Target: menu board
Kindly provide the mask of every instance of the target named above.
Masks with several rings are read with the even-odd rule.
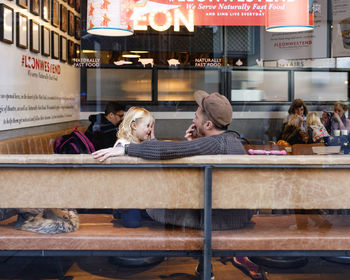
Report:
[[[332,0],[333,20],[332,44],[332,57],[345,56],[350,56],[350,0]]]

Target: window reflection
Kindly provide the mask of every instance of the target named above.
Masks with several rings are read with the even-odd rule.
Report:
[[[348,80],[348,74],[345,72],[320,72],[314,71],[312,72],[296,71],[294,75],[295,75],[295,98],[299,98],[308,101],[328,101],[347,100]]]
[[[288,71],[232,71],[232,79],[231,100],[234,101],[288,101]],[[280,81],[277,83],[274,81]]]
[[[204,90],[208,92],[218,92],[220,83],[219,72],[218,70],[158,70],[158,101],[194,101],[193,92],[198,89]]]
[[[152,101],[152,70],[144,69],[87,69],[87,100],[92,101],[98,100],[105,101]]]

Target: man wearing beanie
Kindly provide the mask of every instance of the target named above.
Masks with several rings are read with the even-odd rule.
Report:
[[[186,132],[185,137],[187,141],[176,142],[160,141],[155,140],[149,141],[145,141],[139,144],[130,143],[124,147],[118,147],[100,150],[94,153],[94,157],[102,161],[106,160],[108,157],[127,155],[135,157],[139,157],[150,160],[169,159],[200,155],[237,154],[245,154],[245,150],[240,140],[236,138],[235,134],[228,131],[227,129],[232,120],[232,108],[230,103],[226,97],[217,93],[208,94],[207,92],[199,90],[194,93],[195,100],[198,106],[192,123]],[[204,215],[203,210],[197,209],[147,209],[147,212],[152,219],[161,223],[200,229],[203,228],[204,220]],[[212,214],[212,230],[219,230],[236,229],[244,227],[250,220],[254,211],[243,209],[213,209]],[[201,269],[197,268],[196,272]]]

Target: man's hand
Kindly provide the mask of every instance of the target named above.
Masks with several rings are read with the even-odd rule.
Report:
[[[196,128],[195,124],[191,124],[189,128],[186,131],[186,133],[184,137],[185,138],[189,141],[191,141],[197,138],[198,138],[197,128]]]
[[[342,122],[340,117],[338,113],[334,112],[333,117],[335,119],[339,122]]]
[[[124,147],[114,147],[112,148],[102,149],[97,151],[92,154],[95,159],[100,159],[98,160],[102,162],[104,161],[108,158],[110,157],[121,156],[125,155],[125,152]]]
[[[327,120],[328,120],[328,114],[327,110],[323,110],[322,114],[321,121],[324,122]]]

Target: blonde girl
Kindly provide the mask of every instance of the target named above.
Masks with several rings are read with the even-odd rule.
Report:
[[[154,139],[154,118],[152,114],[147,110],[143,108],[139,107],[131,107],[126,113],[122,122],[119,127],[119,130],[117,135],[118,139],[114,146],[114,147],[119,146],[123,146],[130,143],[140,143],[144,141]]]
[[[118,135],[118,139],[114,146],[124,146],[130,143],[140,143],[144,141],[150,140],[154,138],[154,118],[151,113],[147,110],[143,108],[137,107],[131,107],[126,113],[122,122],[119,127]],[[135,228],[141,226],[142,214],[146,210],[134,209],[121,209],[115,210],[113,212],[114,217],[121,220],[123,226],[131,228]]]
[[[325,137],[329,136],[329,135],[326,129],[322,123],[319,116],[317,112],[312,112],[307,115],[306,122],[308,127],[309,133],[312,138],[312,140],[315,144],[315,142],[319,142]]]

